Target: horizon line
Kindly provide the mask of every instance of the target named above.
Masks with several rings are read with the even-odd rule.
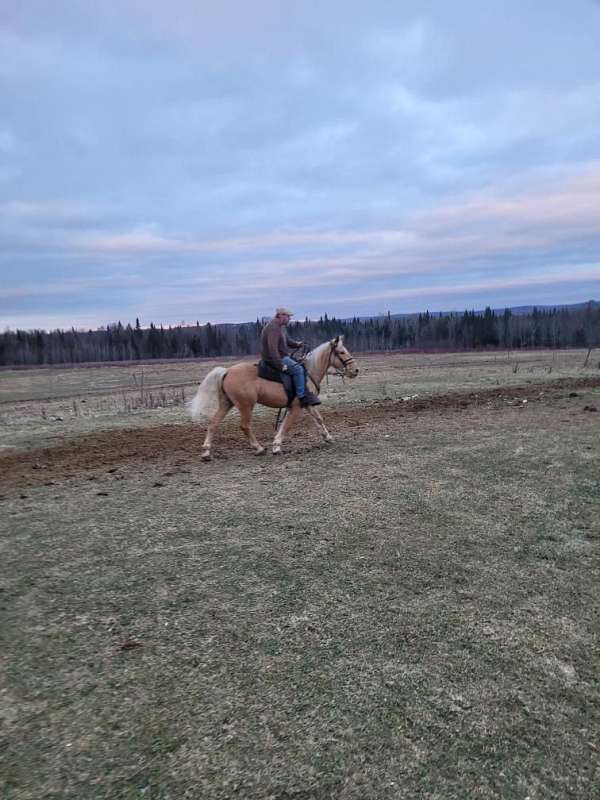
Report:
[[[489,308],[493,313],[526,309],[555,309],[581,308],[590,305],[600,306],[600,301],[590,298],[572,303],[522,303],[517,305],[492,307],[489,303],[483,308],[471,308],[444,310],[432,310],[428,308],[420,311],[408,312],[386,310],[376,314],[356,314],[340,317],[323,312],[318,318],[306,316],[293,319],[291,323],[319,323],[325,316],[329,320],[344,322],[355,319],[361,320],[376,319],[383,319],[387,317],[417,317],[423,314],[431,314],[435,316],[450,316],[454,314],[475,313],[484,313]],[[0,335],[19,332],[32,333],[60,333],[74,331],[78,333],[85,333],[103,330],[116,326],[137,328],[139,317],[135,317],[135,325],[130,321],[123,323],[120,319],[93,327],[72,325],[68,327],[44,328],[12,328],[8,324],[2,329]],[[150,321],[147,325],[139,325],[140,330],[148,330],[153,327],[175,329],[209,326],[232,326],[249,325],[271,319],[273,315],[257,315],[256,319],[232,322],[214,322],[210,320],[190,322],[183,320],[175,324]]]

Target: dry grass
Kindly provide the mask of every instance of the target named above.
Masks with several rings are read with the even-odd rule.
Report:
[[[77,474],[67,481],[8,492],[4,495],[1,580],[3,685],[0,701],[2,778],[6,798],[296,798],[594,798],[600,790],[598,650],[600,452],[597,415],[583,409],[600,405],[598,388],[551,394],[535,403],[457,408],[433,407],[386,422],[380,412],[357,427],[336,429],[337,443],[328,450],[302,431],[281,460],[254,458],[241,448],[208,465],[180,457]],[[373,363],[374,380],[359,388],[366,409],[377,396],[380,368]],[[426,382],[412,377],[401,386],[442,385],[443,369],[430,366]],[[446,384],[454,386],[453,370],[477,367],[448,367]]]
[[[0,452],[15,449],[20,450],[55,444],[71,438],[93,433],[99,429],[119,430],[124,428],[186,423],[181,401],[192,395],[198,383],[218,361],[203,360],[81,368],[61,368],[2,371],[0,385]],[[476,391],[504,387],[553,382],[563,379],[600,375],[594,358],[589,359],[588,368],[584,368],[587,350],[528,351],[427,354],[403,353],[360,355],[361,374],[358,381],[343,383],[336,377],[324,385],[322,393],[327,405],[338,407],[411,397],[427,398],[450,392]],[[257,415],[270,418],[270,413],[259,409]]]

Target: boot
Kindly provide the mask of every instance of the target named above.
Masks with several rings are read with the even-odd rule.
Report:
[[[306,391],[304,397],[300,398],[300,403],[303,408],[307,407],[321,404],[321,401],[317,395],[309,391]]]

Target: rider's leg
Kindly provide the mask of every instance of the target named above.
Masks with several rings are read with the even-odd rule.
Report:
[[[297,362],[289,356],[284,356],[282,359],[283,363],[287,366],[287,372],[292,376],[298,398],[303,398],[305,394],[305,380],[303,367]]]

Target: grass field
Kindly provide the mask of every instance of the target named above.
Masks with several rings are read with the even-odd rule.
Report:
[[[215,445],[215,461],[199,462],[203,430],[188,423],[181,403],[213,363],[184,363],[69,370],[0,372],[0,606],[1,610],[0,787],[8,800],[127,798],[270,798],[274,800],[414,798],[600,798],[600,371],[593,357],[584,370],[585,351],[360,356],[361,375],[353,382],[332,381],[324,392],[323,415],[336,441],[328,448],[308,422],[301,424],[280,458],[252,456],[231,417]],[[273,434],[273,411],[257,415],[258,435],[265,445]]]

